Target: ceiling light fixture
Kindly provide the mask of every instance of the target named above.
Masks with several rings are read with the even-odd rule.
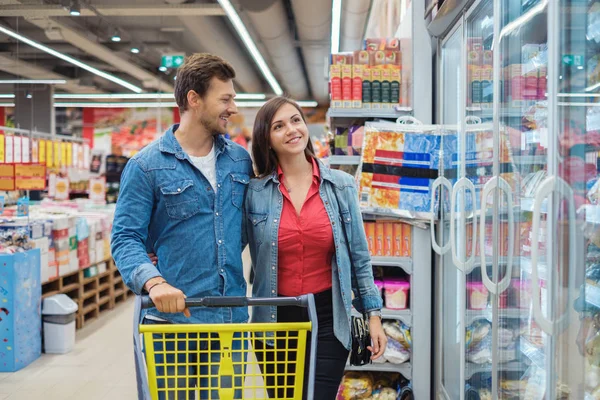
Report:
[[[15,107],[15,104],[13,103],[0,103],[0,107]]]
[[[111,39],[114,42],[120,42],[121,40],[121,38],[118,30],[115,30]]]
[[[340,39],[341,14],[342,0],[333,0],[332,7],[332,15],[331,38],[331,54],[339,53]]]
[[[77,99],[81,100],[106,99],[159,99],[174,100],[174,93],[141,93],[137,94],[131,93],[109,93],[103,94],[99,93],[83,94],[75,93],[77,94],[65,93],[58,93],[54,94],[54,99]],[[261,93],[240,93],[236,95],[236,100],[262,100],[266,99],[266,95]]]
[[[59,52],[44,45],[34,41],[13,31],[2,26],[0,26],[0,32],[23,42],[29,45],[45,52],[70,63],[106,79],[122,86],[136,93],[142,93],[142,89],[124,80],[93,67],[65,54]]]
[[[0,84],[49,84],[53,85],[66,84],[67,82],[66,80],[54,79],[11,79],[1,80],[0,78]]]
[[[70,107],[93,108],[173,108],[177,107],[176,102],[55,102],[53,107]],[[267,102],[264,101],[241,101],[236,103],[237,108],[258,108],[262,106]],[[310,108],[318,107],[317,101],[299,101],[298,103],[301,107]]]
[[[256,63],[265,78],[276,95],[282,95],[283,91],[277,80],[268,66],[263,57],[257,48],[248,31],[230,1],[231,0],[218,0],[218,2],[224,10],[227,16]]]
[[[163,66],[160,66],[158,69],[160,70],[158,71],[165,72],[167,71],[167,67]]]
[[[30,92],[26,92],[26,98],[28,99],[32,99],[32,94]]]
[[[80,5],[78,0],[72,0],[70,5],[69,10],[70,15],[75,16],[80,16],[81,14],[81,10]]]
[[[140,52],[139,48],[135,47],[132,47],[130,51],[131,51],[131,53],[135,54],[139,54]]]

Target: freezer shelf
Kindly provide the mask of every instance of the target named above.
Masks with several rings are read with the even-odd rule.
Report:
[[[378,109],[356,108],[330,108],[327,115],[331,118],[397,118],[403,116],[412,114],[412,108],[408,107],[397,107],[395,108]]]
[[[345,370],[348,371],[361,371],[384,372],[394,372],[402,374],[407,380],[412,380],[412,367],[411,360],[407,362],[402,364],[392,364],[388,362],[380,364],[374,363],[358,367],[347,364]]]
[[[487,373],[492,372],[492,364],[476,364],[468,362],[466,366],[465,375],[465,380],[470,380],[475,374],[480,373]],[[529,366],[525,363],[520,362],[516,361],[507,363],[499,364],[498,369],[505,372],[512,372],[525,371]]]
[[[486,309],[484,310],[467,310],[466,321],[467,325],[471,325],[475,320],[485,319],[492,322],[492,309]],[[515,319],[519,319],[527,316],[528,310],[526,309],[499,309],[499,318]]]
[[[371,256],[371,263],[373,266],[390,267],[395,267],[402,268],[406,273],[410,275],[413,271],[413,263],[411,258],[405,257],[393,257]]]
[[[406,325],[410,327],[412,324],[412,313],[410,309],[404,310],[393,310],[384,308],[381,310],[382,314],[382,320],[400,320]],[[353,307],[352,311],[352,315],[358,317],[363,316],[357,311]]]
[[[519,257],[513,257],[513,268],[521,266],[522,270],[526,271],[528,274],[532,274],[531,258],[527,256],[523,256]],[[547,266],[545,260],[538,258],[538,274],[540,279],[547,280]],[[476,255],[475,260],[471,266],[467,269],[466,273],[469,274],[473,272],[476,269],[481,267],[481,257]],[[500,257],[499,261],[499,265],[506,265],[508,261],[506,257]],[[486,257],[486,265],[492,265],[492,260],[490,256]]]
[[[534,365],[541,369],[546,369],[546,357],[543,351],[531,343],[525,338],[522,335],[519,340],[520,340],[520,349],[521,353],[527,357]]]

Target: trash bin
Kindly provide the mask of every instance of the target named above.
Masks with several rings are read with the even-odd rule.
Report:
[[[75,324],[76,314],[78,307],[76,303],[65,294],[58,294],[49,297],[43,300],[42,312],[44,339],[44,353],[56,353],[60,354],[67,353],[72,350],[75,342],[75,332],[76,328]]]

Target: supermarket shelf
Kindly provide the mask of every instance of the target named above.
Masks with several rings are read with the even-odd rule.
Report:
[[[413,265],[412,258],[404,257],[391,257],[371,256],[371,262],[373,266],[391,267],[395,267],[402,268],[407,274],[412,274],[413,270]]]
[[[515,164],[522,165],[546,165],[548,161],[548,157],[544,155],[524,156],[520,156],[514,155],[513,157],[513,161]]]
[[[337,108],[339,109],[330,108],[328,112],[329,117],[334,118],[398,118],[398,117],[412,114],[412,108],[408,107],[397,107],[395,108],[384,108],[380,109],[362,108]]]
[[[397,218],[401,218],[415,220],[424,220],[428,223],[431,216],[431,212],[416,212],[404,210],[400,210],[396,209],[392,210],[384,208],[374,207],[361,207],[361,211],[364,218],[375,219],[378,217]],[[437,214],[433,217],[437,219]]]
[[[409,327],[412,326],[412,313],[410,309],[402,310],[393,310],[385,308],[381,310],[382,312],[382,320],[399,320]],[[352,311],[352,315],[358,317],[363,316],[353,308]]]
[[[476,374],[481,373],[492,372],[492,365],[488,363],[484,364],[476,364],[468,362],[467,363],[465,374],[465,381],[470,379]],[[520,362],[515,361],[513,362],[505,363],[498,366],[499,371],[509,372],[513,372],[524,371],[528,368],[527,364]]]
[[[532,274],[531,258],[527,256],[514,256],[513,259],[513,268],[520,268],[529,274]],[[540,279],[547,280],[547,265],[545,260],[542,256],[542,258],[538,258],[538,271]],[[468,274],[472,273],[474,270],[480,268],[481,264],[481,260],[480,256],[476,256],[474,263],[472,265],[466,272]],[[508,261],[506,257],[499,257],[499,265],[506,265]],[[486,259],[486,265],[492,265],[492,259],[489,255]]]
[[[520,118],[524,115],[528,108],[536,105],[538,101],[533,100],[527,102],[521,107],[516,108],[514,107],[509,107],[505,105],[501,105],[500,114],[503,117]],[[490,103],[488,107],[472,106],[466,107],[466,111],[470,113],[474,114],[482,118],[493,118],[493,108]]]
[[[600,287],[587,283],[586,282],[585,289],[585,296],[586,302],[596,307],[600,308]]]
[[[329,161],[329,165],[358,165],[360,162],[360,156],[331,156],[325,160]]]
[[[360,367],[347,364],[345,370],[348,371],[361,371],[384,372],[395,372],[400,373],[406,378],[410,380],[412,379],[412,366],[410,361],[402,364],[392,364],[387,362],[382,364],[374,363],[365,365]]]
[[[467,322],[466,320],[467,325],[471,325],[475,321],[481,319],[485,319],[491,322],[493,316],[492,313],[492,309],[486,309],[484,310],[467,310]],[[503,309],[499,308],[498,310],[500,318],[513,319],[520,319],[529,310],[523,309]]]
[[[519,340],[520,342],[520,351],[534,364],[541,369],[546,369],[546,355],[542,350],[535,346],[525,338],[522,335]]]

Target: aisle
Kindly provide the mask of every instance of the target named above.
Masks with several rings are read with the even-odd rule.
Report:
[[[70,353],[62,355],[49,355],[43,354],[41,358],[24,369],[15,373],[0,373],[0,400],[131,400],[137,398],[132,345],[132,328],[133,298],[77,331],[76,346]]]

